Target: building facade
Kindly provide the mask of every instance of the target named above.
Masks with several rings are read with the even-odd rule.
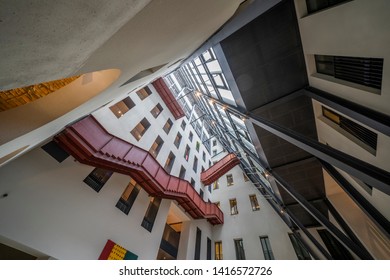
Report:
[[[114,253],[107,253],[108,244],[118,244],[121,258],[146,259],[390,259],[389,123],[387,66],[389,35],[388,5],[386,1],[294,1],[217,1],[206,8],[199,3],[171,1],[163,8],[158,0],[130,8],[109,34],[101,35],[102,44],[84,53],[84,64],[65,62],[57,75],[44,71],[52,62],[37,61],[37,78],[12,77],[9,71],[4,71],[2,99],[6,105],[0,115],[2,119],[0,183],[0,238],[2,258],[81,259],[116,258]],[[95,160],[87,164],[77,151],[58,140],[65,127],[84,127],[83,119],[92,119],[105,131],[103,135],[141,150],[172,180],[187,181],[191,187],[191,198],[184,204],[183,194],[175,193],[156,175],[143,178],[141,174],[151,174],[144,163],[131,165],[131,175],[117,166],[123,157],[111,155],[115,160],[105,160],[104,147],[96,151]],[[239,158],[239,164],[221,172],[217,171],[227,154]],[[10,53],[10,46],[22,40],[15,35],[3,51],[12,59],[20,61],[20,52]],[[60,89],[42,83],[69,76],[75,77]],[[91,131],[88,153],[95,149],[93,141],[101,138],[86,126],[85,131]],[[205,184],[202,175],[214,171],[216,180]],[[54,89],[36,100],[30,96],[49,87]],[[204,210],[204,206],[219,217],[218,223]],[[159,43],[167,48],[158,51],[151,46]],[[130,43],[124,35],[140,39]],[[163,83],[171,95],[162,94]],[[153,30],[143,24],[151,19]],[[15,62],[13,72],[23,67]],[[201,20],[195,28],[190,21]],[[196,14],[195,18],[185,19],[188,14]],[[169,17],[177,21],[160,20]]]

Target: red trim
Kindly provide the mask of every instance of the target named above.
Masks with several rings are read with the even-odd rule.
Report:
[[[107,240],[107,242],[100,255],[98,259],[99,260],[107,260],[112,250],[115,245],[115,243],[113,241],[109,240]]]
[[[165,83],[163,79],[164,78],[160,78],[156,80],[152,83],[152,84],[172,114],[175,118],[176,120],[184,116],[185,115],[183,110],[179,103],[177,101],[172,93]]]
[[[223,224],[223,212],[213,203],[206,203],[188,182],[167,173],[164,169],[149,152],[144,150],[108,133],[93,116],[89,116],[68,127],[54,138],[63,148],[80,162],[91,166],[103,168],[130,176],[140,184],[146,192],[150,195],[168,199],[174,199],[195,219],[206,218],[212,224]]]
[[[227,155],[212,166],[206,170],[201,173],[201,180],[203,184],[208,185],[214,182],[234,167],[239,164],[239,160],[236,156],[236,155],[232,153]]]

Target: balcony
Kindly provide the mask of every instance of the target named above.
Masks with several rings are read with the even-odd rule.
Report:
[[[201,173],[201,182],[206,185],[208,185],[216,181],[227,172],[241,162],[239,160],[234,153],[230,153],[220,160],[215,164],[206,170]]]
[[[55,141],[77,160],[82,163],[119,173],[131,176],[150,196],[176,200],[181,207],[195,219],[200,219],[204,218],[214,225],[223,223],[223,213],[215,204],[205,202],[189,183],[188,181],[172,176],[168,173],[163,168],[150,153],[107,132],[93,116],[88,116],[80,121],[69,126],[63,131],[55,137]]]
[[[156,80],[152,83],[158,93],[176,120],[182,118],[185,114],[182,108],[175,98],[174,96],[170,90],[167,86],[162,78],[160,78]]]

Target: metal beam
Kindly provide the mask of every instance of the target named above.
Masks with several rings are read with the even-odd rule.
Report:
[[[355,187],[346,180],[344,176],[337,171],[333,166],[325,162],[320,160],[322,165],[327,172],[337,183],[349,196],[359,207],[362,211],[366,213],[378,227],[382,229],[382,231],[386,234],[389,239],[390,237],[390,223],[388,219],[384,216],[362,195],[357,191]]]
[[[373,257],[361,242],[351,229],[346,222],[338,212],[334,206],[328,199],[324,199],[325,204],[328,206],[328,209],[337,222],[348,236],[351,237],[349,238],[364,250],[367,251],[365,252],[373,258],[371,259],[375,259]]]

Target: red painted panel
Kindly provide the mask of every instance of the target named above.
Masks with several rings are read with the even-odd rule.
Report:
[[[133,147],[125,157],[125,160],[137,165],[141,165],[145,159],[147,155],[147,153],[143,150],[135,146],[133,146]]]
[[[109,240],[107,240],[107,242],[100,255],[98,259],[101,260],[107,260],[115,244],[113,241]]]
[[[167,86],[162,78],[159,78],[152,83],[158,93],[163,100],[166,105],[171,112],[173,116],[174,116],[176,120],[184,116],[184,112],[180,104],[179,104],[170,90]]]
[[[145,159],[142,165],[145,170],[146,171],[153,177],[155,177],[160,166],[158,162],[155,160],[153,156],[149,154]]]
[[[180,181],[179,178],[172,176],[170,176],[170,179],[169,184],[167,189],[171,191],[173,191],[178,192],[179,190],[179,185]]]
[[[238,164],[239,164],[239,159],[235,156],[236,155],[231,153],[226,156],[219,161],[215,164],[203,172],[201,174],[201,181],[206,185],[210,184],[214,182]]]
[[[90,146],[96,151],[100,150],[107,142],[111,140],[112,136],[107,133],[97,122],[95,122],[93,118],[87,117],[71,126],[73,130]]]
[[[169,182],[171,176],[168,174],[166,172],[163,168],[161,168],[157,162],[155,162],[158,167],[160,167],[155,177],[156,181],[162,186],[168,186]]]

